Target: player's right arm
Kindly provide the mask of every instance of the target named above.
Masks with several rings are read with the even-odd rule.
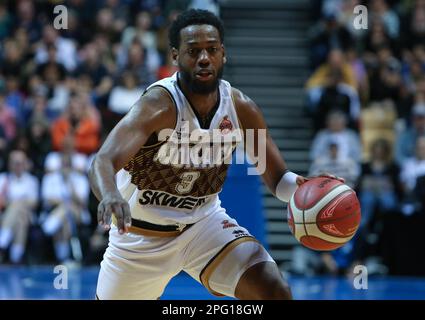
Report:
[[[122,197],[116,185],[115,176],[118,171],[124,167],[143,145],[145,145],[151,135],[167,128],[174,128],[176,123],[176,110],[170,98],[163,88],[152,88],[141,97],[134,105],[126,115],[115,127],[108,136],[95,157],[90,168],[89,173],[90,184],[93,192],[100,202],[97,215],[99,224],[103,224],[107,230],[113,213],[117,220],[117,226],[120,233],[128,232],[127,227],[131,225],[131,215],[128,203]]]

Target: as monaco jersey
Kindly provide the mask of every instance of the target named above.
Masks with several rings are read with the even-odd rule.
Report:
[[[231,86],[227,81],[219,80],[219,104],[208,128],[202,128],[194,110],[179,87],[177,81],[177,72],[171,77],[163,79],[149,86],[146,91],[154,87],[161,87],[168,92],[177,110],[176,128],[162,131],[158,136],[159,143],[142,147],[130,161],[117,174],[117,183],[120,193],[129,203],[133,218],[158,224],[193,223],[201,219],[220,207],[218,194],[221,190],[225,180],[227,171],[232,158],[232,153],[238,142],[242,140],[239,123],[232,96]]]

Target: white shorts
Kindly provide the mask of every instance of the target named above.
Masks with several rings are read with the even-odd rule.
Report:
[[[137,235],[131,233],[120,235],[114,225],[111,229],[109,245],[104,255],[99,275],[96,294],[98,299],[159,299],[169,281],[182,270],[206,287],[212,294],[229,296],[234,297],[234,292],[240,277],[250,267],[256,263],[273,260],[263,247],[253,238],[245,228],[239,226],[236,221],[228,216],[221,207],[218,211],[204,218],[176,237],[156,237]]]

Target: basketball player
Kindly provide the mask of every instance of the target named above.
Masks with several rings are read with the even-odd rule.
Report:
[[[209,11],[191,9],[181,14],[170,27],[169,36],[173,59],[179,70],[173,76],[153,83],[112,131],[94,159],[90,172],[91,186],[100,203],[98,209],[98,221],[110,230],[109,244],[102,262],[96,291],[98,299],[159,299],[171,278],[183,270],[206,287],[212,294],[229,296],[241,299],[291,299],[291,293],[276,264],[261,244],[252,237],[248,231],[231,218],[221,206],[218,195],[224,182],[228,165],[224,164],[214,166],[178,165],[162,161],[161,151],[169,141],[158,138],[163,129],[173,129],[175,133],[187,122],[191,130],[203,130],[209,132],[215,129],[231,131],[239,129],[266,129],[266,124],[259,108],[250,98],[221,78],[226,58],[223,42],[223,23]],[[266,136],[266,171],[261,175],[266,185],[280,200],[287,202],[293,193],[306,179],[289,171],[271,137]],[[258,151],[257,138],[253,147],[245,152],[256,157]]]

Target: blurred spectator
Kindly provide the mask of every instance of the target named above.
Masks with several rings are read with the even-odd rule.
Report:
[[[379,211],[384,213],[396,211],[402,195],[401,183],[399,177],[400,173],[400,169],[398,165],[392,161],[392,156],[391,147],[388,141],[383,139],[378,139],[371,145],[370,161],[362,165],[361,176],[359,181],[358,192],[362,210],[361,228],[365,227],[370,221],[375,211]]]
[[[325,127],[325,119],[329,112],[337,110],[343,112],[347,117],[349,126],[356,129],[358,128],[358,121],[360,114],[360,101],[357,92],[351,87],[342,82],[342,76],[340,70],[332,70],[327,76],[326,82],[324,86],[312,88],[308,92],[309,103],[308,107],[314,116],[314,123],[316,131]]]
[[[370,161],[362,165],[362,172],[359,182],[357,192],[360,201],[362,218],[358,231],[352,241],[353,247],[353,266],[360,264],[366,264],[371,272],[387,272],[379,262],[380,254],[378,247],[379,237],[382,232],[382,223],[385,215],[398,213],[403,195],[399,176],[400,172],[399,166],[392,161],[391,145],[386,139],[377,139],[372,144],[370,154]],[[372,265],[375,270],[372,270]]]
[[[122,35],[121,43],[124,47],[128,49],[135,38],[148,50],[156,50],[157,46],[156,37],[155,33],[150,30],[152,25],[151,18],[149,12],[143,11],[137,14],[136,19],[135,26],[130,26],[125,29]]]
[[[41,64],[47,62],[49,57],[48,49],[54,47],[56,48],[57,52],[56,56],[59,63],[63,64],[68,71],[72,71],[76,68],[77,64],[77,60],[76,47],[73,41],[59,36],[58,32],[52,25],[48,24],[43,27],[43,36],[41,41],[37,44],[37,48],[35,54],[35,60],[37,64]]]
[[[372,20],[381,20],[384,25],[386,30],[391,38],[396,38],[399,34],[400,22],[398,16],[388,5],[387,1],[383,0],[371,0],[370,9],[370,15]]]
[[[41,94],[46,96],[47,100],[47,107],[49,116],[53,119],[56,119],[65,109],[68,103],[70,94],[70,90],[65,81],[66,79],[64,78],[65,74],[61,73],[61,69],[59,65],[53,64],[47,64],[43,71],[40,75],[32,75],[29,81],[33,92],[33,94]]]
[[[77,151],[88,155],[96,151],[100,143],[99,138],[100,130],[98,122],[91,117],[89,113],[89,110],[86,105],[82,103],[81,97],[74,95],[71,99],[68,107],[61,117],[54,122],[52,126],[52,132],[51,130],[52,138],[53,148],[58,151],[62,150],[64,140],[68,135],[74,139],[75,147]]]
[[[2,128],[4,132],[5,136],[8,141],[11,141],[16,135],[16,118],[14,110],[9,106],[6,103],[6,99],[5,94],[4,92],[0,90],[0,125]]]
[[[416,144],[416,140],[421,136],[425,135],[425,103],[418,103],[413,107],[412,112],[412,126],[406,129],[400,133],[397,139],[395,146],[395,157],[398,164],[401,165],[409,158],[414,156],[415,152]]]
[[[74,139],[70,136],[66,136],[63,142],[63,147],[60,152],[54,151],[49,152],[45,158],[44,167],[46,173],[56,172],[61,170],[62,162],[62,157],[66,156],[71,159],[71,165],[73,170],[82,173],[86,173],[88,166],[88,157],[84,154],[77,152],[74,145]]]
[[[41,35],[41,29],[42,27],[40,22],[37,18],[33,1],[27,0],[22,0],[17,2],[16,11],[15,25],[15,29],[19,28],[23,28],[27,32],[30,42],[34,43],[40,39]]]
[[[8,148],[7,139],[4,131],[2,126],[0,124],[0,172],[4,171],[6,162],[5,159],[7,158],[7,154]]]
[[[347,61],[351,66],[354,73],[355,80],[357,84],[356,91],[357,89],[358,94],[362,101],[367,101],[369,97],[369,87],[368,76],[367,72],[366,67],[363,61],[359,56],[355,48],[351,47],[351,48],[347,50],[346,55]]]
[[[191,0],[190,4],[189,4],[188,8],[200,9],[207,10],[211,12],[212,12],[218,16],[219,16],[219,9],[218,0]]]
[[[319,22],[319,25],[315,25],[312,29],[311,40],[311,57],[310,59],[313,69],[324,63],[332,50],[336,49],[345,50],[352,44],[352,37],[349,31],[345,27],[338,23],[337,19],[334,13],[326,13],[322,21]]]
[[[5,173],[0,174],[0,211],[2,211],[2,215],[0,231],[0,263],[5,257],[6,249],[12,244],[10,251],[10,261],[13,263],[21,263],[24,256],[29,226],[33,218],[32,215],[38,200],[38,191],[39,185],[37,179],[29,173],[29,162],[24,152],[15,150],[10,153],[9,160],[9,171]]]
[[[12,26],[12,22],[13,22],[12,18],[10,14],[7,10],[6,4],[2,2],[0,4],[0,41],[4,39],[9,33]]]
[[[124,116],[140,97],[143,92],[144,88],[138,86],[138,80],[135,74],[129,71],[123,72],[121,77],[120,84],[114,87],[110,93],[108,105],[109,113],[105,118],[103,123],[107,132],[109,132],[118,122]]]
[[[358,163],[353,159],[341,156],[338,147],[338,143],[335,141],[331,141],[328,145],[328,149],[326,153],[314,160],[314,161],[310,168],[309,176],[313,176],[318,175],[324,172],[327,172],[343,178],[345,179],[345,183],[349,186],[353,188],[355,187],[358,178],[360,174],[360,167]]]
[[[94,89],[93,95],[94,100],[98,103],[95,104],[99,107],[106,105],[105,101],[113,85],[113,81],[111,76],[107,68],[100,57],[100,52],[98,48],[95,43],[91,42],[91,43],[86,44],[80,54],[81,56],[82,62],[75,71],[76,77],[87,76],[90,82],[90,86]]]
[[[78,227],[81,222],[88,224],[87,202],[89,194],[89,184],[86,176],[72,169],[70,157],[66,154],[61,157],[61,170],[45,174],[42,183],[42,199],[45,212],[41,218],[42,224],[42,228],[46,235],[53,237],[54,246],[56,257],[59,262],[64,262],[68,260],[72,257],[78,260],[81,259],[81,246],[78,239]],[[73,251],[71,255],[70,241],[73,241]]]
[[[130,108],[140,97],[143,92],[143,88],[138,86],[137,79],[135,75],[129,71],[125,71],[121,77],[121,83],[113,88],[110,95],[109,102],[109,109],[116,114],[122,116],[126,114]]]
[[[364,47],[365,45],[365,50],[364,59],[367,61],[372,58],[373,58],[373,54],[376,54],[380,48],[385,47],[389,48],[394,51],[397,48],[395,40],[391,38],[387,33],[383,24],[381,20],[372,20],[371,23],[370,30],[366,36],[365,42]]]
[[[403,40],[403,45],[408,48],[412,48],[416,44],[425,44],[425,0],[415,0],[412,8],[403,16],[402,25],[403,36],[401,37]]]
[[[328,152],[329,144],[332,142],[338,144],[339,156],[346,158],[350,158],[359,163],[361,159],[361,145],[359,135],[354,131],[347,128],[347,120],[345,114],[339,111],[333,111],[327,117],[327,128],[318,132],[313,141],[311,146],[310,159],[313,161]]]
[[[377,61],[370,69],[370,78],[369,82],[370,90],[370,101],[381,101],[387,99],[391,99],[396,102],[399,101],[401,90],[401,64],[394,56],[389,47],[381,47],[377,53]]]
[[[22,126],[25,125],[24,112],[23,107],[24,109],[24,96],[20,88],[20,79],[15,75],[9,74],[11,75],[6,76],[6,86],[5,101],[8,106],[13,109],[17,123]]]
[[[105,7],[97,11],[96,18],[96,22],[95,33],[102,35],[107,38],[109,42],[113,43],[118,42],[122,29],[124,26],[121,20],[114,21],[114,17],[115,13],[109,8]]]
[[[145,87],[156,81],[156,77],[157,69],[159,66],[159,59],[154,58],[155,61],[148,61],[149,57],[146,56],[147,50],[143,47],[141,43],[137,41],[133,41],[128,51],[127,58],[119,63],[121,66],[119,70],[119,74],[125,71],[130,71],[135,73],[137,77],[140,84]]]
[[[417,138],[415,145],[415,155],[407,159],[403,162],[402,169],[400,177],[404,187],[405,192],[408,194],[412,192],[416,186],[417,178],[425,175],[425,136],[421,136]]]
[[[344,52],[338,49],[333,49],[335,50],[330,51],[326,62],[319,66],[315,72],[311,75],[306,84],[306,88],[309,89],[314,87],[326,85],[329,75],[334,71],[338,71],[342,76],[341,81],[346,84],[350,86],[354,89],[357,88],[357,84],[355,74],[353,69],[351,65],[347,62],[345,57]]]
[[[8,39],[3,42],[4,46],[3,50],[4,50],[3,54],[0,57],[1,61],[1,65],[0,69],[4,76],[12,75],[17,76],[22,76],[23,52],[16,41]]]
[[[32,171],[35,176],[41,181],[42,176],[44,172],[44,165],[45,159],[47,155],[51,149],[51,142],[50,129],[49,124],[46,118],[34,116],[29,122],[26,134],[28,142],[28,155],[32,161],[33,165]]]

